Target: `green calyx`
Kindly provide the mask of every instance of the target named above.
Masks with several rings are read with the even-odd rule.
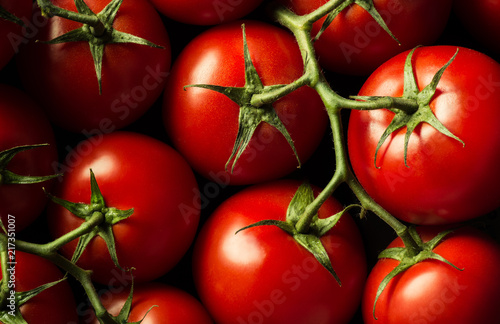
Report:
[[[380,14],[374,5],[373,0],[346,0],[328,14],[321,28],[316,35],[314,39],[316,42],[319,38],[337,16],[338,14],[349,6],[353,4],[357,4],[369,13],[373,19],[377,22],[379,26],[399,44],[400,44],[399,40],[396,38],[390,30]]]
[[[12,22],[21,26],[25,26],[24,22],[19,18],[5,9],[4,7],[0,5],[0,19],[6,20],[7,21]]]
[[[96,213],[101,213],[104,217],[104,221],[100,224],[92,229],[89,233],[80,236],[79,240],[71,261],[76,263],[89,243],[91,242],[94,237],[99,236],[105,241],[112,260],[117,267],[121,269],[121,266],[119,265],[116,250],[114,235],[112,227],[117,223],[130,217],[133,213],[134,209],[122,210],[106,206],[104,198],[98,186],[94,173],[90,169],[91,195],[90,204],[70,202],[49,194],[48,195],[51,200],[67,209],[76,216],[85,220],[89,219]]]
[[[307,207],[314,201],[314,195],[311,186],[305,182],[297,190],[288,207],[285,221],[272,219],[260,221],[240,229],[235,233],[258,226],[270,225],[278,227],[293,237],[296,241],[313,255],[323,267],[331,273],[339,285],[341,285],[341,281],[333,268],[331,261],[325,248],[320,238],[336,225],[341,216],[351,208],[360,206],[354,205],[350,205],[340,212],[327,218],[321,219],[314,213],[312,219],[305,216]]]
[[[51,44],[85,41],[89,43],[90,51],[92,55],[98,83],[99,93],[102,94],[102,66],[105,46],[110,44],[125,43],[131,43],[148,46],[156,48],[162,48],[162,47],[142,38],[126,33],[118,31],[113,28],[113,23],[123,0],[113,0],[100,12],[96,14],[91,10],[83,0],[74,0],[79,14],[90,17],[94,17],[97,22],[94,26],[84,22],[83,26],[44,43]]]
[[[437,86],[445,70],[453,61],[458,53],[458,49],[451,59],[442,67],[438,71],[434,76],[431,82],[420,92],[416,81],[412,63],[412,56],[416,48],[409,52],[406,59],[404,69],[404,89],[402,98],[413,100],[418,103],[418,108],[415,110],[391,109],[395,114],[391,122],[382,135],[377,145],[374,161],[375,167],[377,167],[376,163],[378,151],[387,138],[394,132],[404,127],[407,128],[405,136],[404,149],[404,162],[408,168],[407,159],[407,153],[410,137],[416,127],[420,124],[425,122],[433,127],[441,133],[460,142],[465,146],[464,142],[448,130],[437,118],[430,108],[430,103],[436,91]],[[363,100],[375,100],[382,97],[372,96],[352,96],[352,98]]]
[[[460,269],[438,254],[432,251],[442,242],[442,240],[454,230],[447,230],[440,233],[428,242],[423,242],[421,238],[413,226],[408,228],[409,233],[419,248],[420,251],[417,253],[413,250],[406,247],[398,247],[386,249],[380,253],[378,257],[379,259],[388,258],[399,261],[399,263],[381,282],[377,290],[376,296],[373,307],[373,317],[377,319],[375,312],[376,310],[376,304],[383,291],[391,280],[399,274],[405,271],[420,262],[431,259],[443,262],[460,271],[464,269]]]
[[[280,87],[284,87],[287,85],[280,85],[264,86],[252,62],[247,44],[245,30],[245,26],[242,24],[243,34],[245,72],[245,87],[226,87],[222,86],[205,84],[188,85],[184,88],[193,87],[204,88],[224,94],[230,99],[239,105],[239,121],[238,132],[232,152],[225,166],[226,171],[231,167],[231,174],[234,170],[234,167],[243,152],[248,145],[255,131],[260,124],[264,122],[276,128],[285,138],[292,149],[300,167],[301,163],[296,150],[292,139],[285,126],[277,114],[272,104],[264,104],[258,107],[252,105],[251,101],[253,95],[262,93],[274,90]]]
[[[44,176],[20,175],[14,173],[6,169],[10,161],[19,153],[33,149],[50,145],[48,144],[39,144],[35,145],[29,145],[17,146],[7,150],[0,152],[0,185],[13,184],[30,184],[43,182],[60,176],[59,174]]]

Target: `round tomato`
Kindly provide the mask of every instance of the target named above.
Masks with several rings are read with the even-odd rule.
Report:
[[[373,5],[380,15],[391,32],[398,40],[400,44],[387,33],[374,19],[369,12],[357,4],[351,4],[338,15],[314,44],[320,64],[326,69],[335,72],[352,75],[367,75],[377,68],[382,63],[401,52],[419,45],[431,45],[436,41],[445,28],[452,6],[452,0],[435,1],[431,0],[374,0]],[[311,12],[327,2],[326,0],[280,0],[280,2],[289,7],[298,14],[303,15]],[[316,36],[326,18],[323,18],[313,24],[312,35]]]
[[[58,157],[53,130],[46,116],[38,105],[22,91],[9,85],[0,85],[0,152],[19,146],[27,145],[50,144],[46,146],[40,147],[17,153],[7,165],[5,169],[19,175],[30,176],[50,176],[57,172],[53,166],[57,165]],[[53,185],[53,179],[40,183],[24,184],[3,184],[0,178],[0,216],[4,224],[7,225],[8,214],[15,218],[15,231],[21,231],[34,221],[43,212],[48,199],[42,189],[44,187],[48,189]]]
[[[14,313],[18,308],[27,323],[34,324],[52,323],[57,324],[78,324],[78,319],[75,300],[70,286],[67,281],[61,281],[55,285],[51,286],[21,305],[12,304],[11,300],[7,299],[6,311]],[[11,289],[7,297],[8,299],[12,291],[17,293],[30,291],[43,285],[55,282],[63,278],[61,271],[52,263],[38,256],[16,250],[15,253],[15,265],[9,264],[7,273],[9,276],[8,283]],[[14,281],[9,281],[14,277]]]
[[[47,112],[52,122],[65,129],[76,132],[97,130],[104,133],[110,132],[130,124],[144,114],[161,94],[170,68],[171,50],[167,32],[159,15],[147,0],[129,0],[122,3],[112,24],[113,30],[141,37],[163,48],[157,48],[146,45],[127,43],[114,43],[105,45],[102,60],[102,84],[101,93],[88,41],[81,41],[58,44],[47,44],[39,41],[49,41],[68,32],[83,27],[80,23],[57,17],[51,18],[46,23],[37,22],[39,33],[20,51],[17,63],[19,73],[22,83]],[[94,13],[99,13],[111,1],[107,0],[84,1]],[[56,0],[53,4],[72,11],[77,11],[73,0]],[[103,39],[97,38],[92,42],[98,44]]]
[[[171,269],[183,256],[193,241],[198,226],[200,210],[198,186],[192,170],[183,158],[167,144],[153,138],[136,133],[126,132],[116,132],[109,134],[96,136],[79,143],[68,155],[62,167],[65,173],[62,181],[55,186],[54,196],[73,202],[89,203],[91,195],[90,176],[91,168],[107,207],[122,210],[134,209],[132,215],[112,226],[119,265],[125,268],[135,268],[133,274],[137,282],[149,281],[159,277]],[[104,240],[96,236],[91,241],[77,263],[85,269],[93,269],[93,281],[109,285],[123,275],[113,263]],[[50,229],[54,237],[59,237],[77,227],[84,221],[59,205],[50,204],[48,219]],[[67,257],[71,258],[77,244],[76,239],[62,247],[61,252]]]
[[[481,323],[491,323],[497,315],[497,311],[500,306],[500,281],[498,277],[498,270],[500,266],[500,246],[494,241],[478,230],[471,228],[462,228],[448,235],[433,251],[446,259],[461,270],[455,268],[443,262],[429,259],[418,263],[392,279],[382,292],[376,304],[375,312],[376,320],[373,315],[373,307],[376,293],[380,283],[387,274],[397,266],[398,261],[391,259],[380,259],[369,275],[363,297],[362,308],[364,323],[369,324],[382,323],[386,324],[407,323],[415,324],[434,323],[454,323],[458,324]],[[419,230],[424,242],[428,241],[438,233],[435,229],[426,228]],[[401,239],[397,238],[388,247],[403,247]]]
[[[243,17],[250,13],[259,6],[262,0],[186,0],[182,1],[170,0],[151,0],[152,4],[163,14],[169,18],[183,23],[197,25],[215,25],[235,20]]]
[[[415,224],[440,224],[458,222],[476,217],[489,212],[500,206],[500,190],[498,186],[500,171],[496,163],[500,158],[500,64],[487,56],[471,49],[459,48],[457,56],[444,72],[429,106],[438,120],[453,134],[466,144],[443,134],[427,123],[418,124],[411,135],[407,150],[407,167],[404,158],[404,143],[406,127],[393,132],[379,149],[376,162],[375,157],[376,147],[383,133],[393,118],[395,113],[385,109],[373,111],[352,111],[348,127],[348,149],[353,169],[361,184],[372,198],[396,217]],[[385,63],[368,78],[358,94],[362,96],[401,96],[403,92],[403,74],[405,60],[408,53],[402,53]],[[420,91],[430,83],[435,73],[448,62],[458,49],[451,46],[430,46],[416,49],[413,55],[413,68]]]
[[[20,24],[1,18],[0,19],[0,69],[4,67],[13,57],[19,50],[20,45],[25,41],[25,34],[23,34],[23,28]],[[8,12],[25,23],[31,21],[33,2],[29,0],[0,0],[0,6]]]
[[[300,184],[294,181],[283,180],[264,184],[255,185],[237,193],[224,202],[216,209],[202,229],[195,244],[193,260],[193,273],[196,287],[201,299],[216,323],[348,323],[358,309],[366,275],[366,259],[362,240],[356,224],[348,214],[344,214],[333,228],[321,237],[321,241],[342,284],[338,284],[333,275],[317,261],[315,257],[283,230],[275,226],[260,226],[249,228],[235,234],[239,229],[262,220],[271,219],[284,220],[291,200]],[[335,214],[342,210],[342,206],[331,197],[319,210],[318,218],[324,218]]]
[[[454,0],[454,11],[465,28],[483,45],[496,53],[500,53],[500,45],[497,40],[500,36],[500,20],[497,18],[500,17],[500,1],[482,0],[477,0],[472,2],[461,0]]]
[[[207,84],[220,86],[245,87],[244,44],[243,39],[242,22],[234,22],[211,28],[197,37],[187,45],[177,59],[168,80],[163,105],[164,121],[166,129],[176,148],[181,152],[196,171],[210,180],[225,178],[228,183],[238,185],[254,183],[279,178],[297,169],[298,161],[290,145],[278,129],[265,122],[259,124],[252,136],[247,147],[234,165],[230,165],[227,172],[225,166],[231,155],[238,133],[240,106],[223,94],[209,89],[193,87],[183,89],[187,85]],[[263,85],[287,84],[299,78],[303,72],[302,58],[295,39],[287,31],[271,25],[254,21],[244,21],[247,44],[252,61]],[[327,116],[321,99],[313,89],[304,86],[273,103],[273,109],[290,135],[302,164],[307,160],[318,146],[325,131],[327,123]]]
[[[143,319],[142,324],[173,323],[211,324],[213,323],[207,311],[199,301],[194,297],[186,292],[175,287],[155,282],[156,283],[147,283],[138,285],[134,285],[133,296],[128,322],[137,322]],[[118,291],[106,291],[101,294],[101,300],[104,306],[111,315],[116,316],[119,314],[129,296],[129,286]],[[92,323],[99,323],[95,317]]]

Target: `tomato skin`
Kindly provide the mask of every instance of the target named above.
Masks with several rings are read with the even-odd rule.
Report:
[[[212,324],[213,322],[205,308],[196,298],[184,291],[169,285],[155,282],[134,285],[133,297],[129,322],[136,322],[140,321],[152,306],[156,305],[146,316],[142,324],[173,323],[200,324]],[[103,305],[111,315],[118,315],[129,295],[130,291],[130,286],[116,292],[107,291],[102,294],[101,299]],[[97,324],[98,320],[93,315],[94,321],[86,321],[86,323],[93,323]]]
[[[71,30],[80,28],[82,24],[57,17],[52,18],[44,24],[40,23],[39,33],[20,52],[17,61],[17,66],[22,83],[30,94],[43,106],[52,122],[65,129],[74,132],[86,131],[91,133],[95,130],[106,133],[125,127],[143,115],[160,96],[170,68],[171,52],[168,34],[159,15],[146,0],[127,0],[121,5],[113,25],[116,30],[141,37],[163,47],[162,49],[136,44],[110,44],[105,47],[102,70],[102,94],[100,94],[95,70],[88,42],[77,42],[50,45],[36,40],[48,41]],[[94,12],[99,12],[110,2],[106,0],[85,1]],[[63,8],[77,11],[73,0],[59,0],[52,3]]]
[[[500,95],[499,89],[500,65],[492,59],[474,50],[459,48],[458,55],[442,76],[430,105],[435,114],[447,129],[464,141],[465,145],[440,133],[428,124],[420,124],[410,137],[407,160],[408,168],[404,164],[404,139],[406,127],[394,132],[380,148],[376,162],[378,169],[373,165],[377,142],[394,115],[386,109],[368,112],[352,111],[348,127],[348,149],[353,169],[361,184],[373,199],[395,216],[411,223],[433,225],[464,221],[489,212],[499,207],[500,195],[497,182],[500,177],[500,170],[494,162],[500,160],[500,128],[498,124]],[[403,66],[407,53],[402,53],[384,64],[369,77],[359,92],[362,96],[383,95],[401,97],[403,90]],[[419,89],[429,84],[434,74],[453,56],[458,48],[450,46],[433,46],[416,49],[412,58]]]
[[[165,127],[175,147],[181,152],[196,171],[210,180],[221,178],[227,179],[227,184],[237,185],[250,184],[280,178],[296,170],[298,165],[297,159],[287,141],[278,130],[266,123],[261,124],[256,130],[248,146],[235,165],[232,174],[225,171],[225,165],[230,156],[237,136],[239,106],[224,95],[207,89],[195,88],[187,88],[185,92],[183,87],[192,84],[209,84],[240,87],[245,85],[242,30],[241,26],[243,22],[239,21],[211,28],[196,38],[187,46],[176,60],[167,84],[163,105],[163,115]],[[253,63],[264,85],[285,84],[293,81],[303,74],[303,63],[295,39],[286,31],[268,24],[254,21],[244,21],[248,46]],[[275,110],[290,134],[301,161],[304,164],[318,146],[327,126],[327,116],[321,99],[312,88],[302,87],[274,103]]]
[[[243,227],[265,219],[285,220],[286,211],[291,199],[300,184],[295,181],[283,180],[264,184],[256,185],[239,192],[221,204],[210,217],[202,229],[195,244],[193,263],[194,282],[201,299],[216,323],[348,323],[358,307],[366,275],[366,263],[364,249],[358,229],[349,215],[345,214],[335,226],[321,239],[330,257],[332,264],[342,283],[342,288],[338,285],[334,278],[312,255],[281,229],[274,226],[265,226],[250,228],[235,235],[236,231]],[[327,217],[341,210],[341,205],[332,198],[323,205],[319,212],[319,217]]]
[[[325,69],[339,73],[353,75],[368,75],[384,62],[399,53],[419,45],[431,45],[438,39],[445,27],[452,8],[452,0],[442,0],[438,1],[428,0],[374,0],[374,5],[386,23],[388,27],[401,44],[401,46],[381,28],[366,10],[356,4],[351,5],[337,16],[314,45],[320,63]],[[280,0],[281,3],[289,7],[298,14],[305,14],[311,12],[327,2],[326,0]],[[317,34],[326,18],[323,18],[313,24],[313,35]]]
[[[200,213],[198,202],[199,191],[193,172],[184,159],[168,145],[148,136],[130,132],[115,132],[110,134],[93,137],[77,145],[74,150],[67,155],[73,157],[65,161],[74,163],[68,165],[62,182],[58,183],[54,191],[55,196],[73,202],[90,203],[90,168],[94,173],[98,184],[107,206],[124,210],[135,208],[132,216],[114,225],[113,228],[119,264],[124,268],[135,267],[133,274],[135,282],[149,281],[157,278],[169,271],[183,256],[193,241],[198,225]],[[81,267],[93,270],[93,281],[109,285],[122,275],[113,264],[103,239],[97,236],[90,243],[78,262]],[[80,225],[84,221],[58,205],[49,204],[49,227],[53,237],[59,237]],[[71,257],[78,241],[74,240],[61,248],[64,256]],[[86,155],[78,155],[79,148],[85,148]]]
[[[7,169],[19,175],[48,176],[56,173],[53,166],[58,160],[58,156],[53,129],[40,107],[22,91],[9,85],[0,84],[0,152],[16,146],[42,144],[47,143],[49,146],[35,148],[31,150],[18,153],[7,165]],[[43,211],[47,202],[47,198],[42,188],[50,189],[55,181],[51,180],[40,183],[34,184],[0,184],[0,215],[6,227],[9,214],[15,217],[15,230],[19,232],[31,224]]]
[[[78,318],[76,310],[76,305],[73,293],[67,281],[62,281],[37,295],[20,307],[21,312],[27,323],[34,324],[54,323],[55,324],[78,324]],[[16,260],[15,269],[15,291],[20,292],[29,291],[45,284],[57,281],[63,278],[63,273],[53,264],[49,261],[35,255],[16,250],[15,253]],[[0,279],[2,275],[0,271]]]
[[[24,40],[23,28],[17,24],[0,18],[0,69],[7,65],[19,50],[19,46]],[[0,0],[0,6],[24,21],[28,21],[31,20],[33,3],[29,0]]]
[[[400,323],[416,324],[435,323],[454,323],[458,324],[479,323],[491,323],[492,319],[496,318],[497,311],[500,306],[500,281],[498,277],[498,271],[500,264],[500,245],[477,229],[471,228],[461,228],[448,235],[433,251],[442,256],[463,271],[458,270],[442,262],[434,260],[428,260],[421,262],[395,277],[387,286],[378,299],[376,307],[376,315],[379,320],[374,319],[372,313],[376,291],[380,282],[399,263],[391,259],[380,259],[369,275],[363,297],[362,307],[364,323],[368,324],[377,323],[395,324]],[[419,229],[424,242],[429,240],[440,230],[430,227]],[[398,237],[388,247],[403,247],[402,241]]]
[[[183,1],[169,0],[150,0],[160,13],[170,18],[183,23],[197,25],[215,25],[225,23],[242,18],[258,7],[262,2],[262,0],[239,0],[235,1],[231,0],[187,0]]]

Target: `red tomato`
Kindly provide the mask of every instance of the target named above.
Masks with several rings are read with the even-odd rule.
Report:
[[[404,162],[404,141],[406,126],[391,134],[380,148],[375,166],[374,161],[376,146],[384,131],[394,116],[389,110],[365,111],[355,111],[351,113],[348,129],[348,147],[353,170],[368,194],[383,207],[399,219],[418,224],[437,224],[457,222],[473,218],[489,212],[500,206],[500,193],[498,182],[500,171],[496,163],[500,158],[500,89],[500,65],[489,57],[474,50],[460,48],[457,56],[444,72],[429,106],[436,117],[449,131],[462,140],[465,144],[444,135],[425,122],[415,128],[408,145],[407,168]],[[384,64],[368,78],[358,94],[365,96],[401,96],[403,92],[403,66],[408,53],[402,53]],[[413,53],[413,66],[418,86],[420,90],[430,83],[435,73],[456,53],[457,47],[436,46],[419,48]]]
[[[59,126],[74,132],[98,130],[102,133],[107,133],[130,124],[141,116],[160,96],[170,67],[170,48],[169,39],[161,18],[147,0],[129,0],[122,3],[112,27],[118,31],[131,34],[146,39],[164,48],[157,48],[129,43],[119,44],[108,44],[104,51],[102,70],[102,94],[100,94],[96,73],[88,42],[84,41],[50,45],[36,40],[48,41],[69,31],[82,27],[81,23],[55,17],[40,26],[38,35],[22,49],[17,61],[20,77],[25,87],[44,108],[53,122]],[[97,14],[111,1],[108,0],[84,1]],[[74,0],[56,0],[53,4],[69,10],[76,11]]]
[[[186,0],[182,1],[170,0],[150,0],[155,7],[164,15],[174,20],[184,23],[196,25],[215,25],[235,20],[243,17],[250,13],[259,6],[262,0]]]
[[[279,178],[296,170],[298,163],[292,149],[282,134],[274,127],[266,123],[260,124],[253,135],[248,146],[235,165],[232,175],[225,171],[225,166],[231,154],[238,132],[239,105],[224,95],[211,90],[199,88],[187,88],[185,92],[183,87],[187,85],[200,84],[241,87],[245,86],[245,74],[243,48],[242,21],[211,28],[193,40],[183,51],[177,59],[168,81],[163,104],[164,121],[166,129],[176,148],[181,152],[196,171],[210,180],[226,178],[229,184],[249,184]],[[294,38],[284,30],[271,25],[254,21],[246,21],[245,25],[248,47],[252,61],[264,85],[287,84],[300,77],[303,72],[303,64],[299,49]],[[322,102],[314,89],[303,87],[273,103],[274,109],[291,136],[302,164],[310,157],[319,144],[327,125],[327,116]]]
[[[123,210],[134,209],[132,216],[114,225],[113,229],[116,245],[118,261],[123,268],[135,267],[133,274],[137,282],[153,280],[166,273],[180,260],[191,244],[197,229],[200,210],[198,202],[199,191],[192,170],[182,157],[168,145],[153,138],[135,133],[123,132],[115,132],[110,134],[93,137],[80,143],[67,155],[64,178],[55,188],[54,196],[73,202],[90,203],[90,168],[94,173],[107,207],[113,207]],[[95,237],[90,243],[78,262],[81,267],[94,270],[92,279],[100,283],[109,284],[116,281],[116,276],[122,276],[112,261],[104,241],[101,237]],[[84,221],[58,205],[51,204],[49,211],[49,226],[54,237],[58,237],[80,225]],[[77,244],[76,239],[63,247],[61,252],[70,259]]]
[[[22,26],[13,22],[0,18],[0,69],[4,67],[13,57],[19,50],[20,45],[25,41],[25,35]],[[33,2],[29,0],[0,0],[0,6],[24,22],[28,22],[31,20],[32,12]]]
[[[468,228],[462,228],[450,234],[433,250],[463,271],[458,270],[442,262],[434,260],[427,260],[419,263],[392,279],[381,294],[376,305],[376,314],[378,321],[373,318],[373,305],[377,289],[383,278],[398,265],[398,261],[391,259],[380,259],[371,272],[367,281],[362,303],[363,317],[366,324],[382,323],[387,324],[405,323],[412,324],[441,323],[467,324],[474,323],[492,323],[497,316],[497,312],[500,305],[500,281],[498,275],[498,270],[500,266],[500,246],[494,241],[476,229]],[[429,241],[438,232],[427,228],[419,230],[425,243]],[[402,241],[398,238],[391,243],[388,247],[403,247]]]
[[[366,10],[356,4],[352,4],[337,16],[314,45],[321,65],[327,70],[350,75],[367,75],[377,68],[382,63],[401,52],[419,45],[430,45],[434,43],[444,30],[452,7],[452,0],[374,0],[373,4],[394,36],[400,41],[400,45],[380,26]],[[327,2],[326,0],[279,0],[299,15],[308,14]],[[312,25],[314,37],[320,29],[325,19],[324,17]]]
[[[43,291],[22,305],[19,309],[27,323],[34,324],[54,323],[55,324],[78,324],[78,318],[76,310],[76,305],[73,293],[67,281],[63,281]],[[24,292],[29,291],[43,285],[57,281],[63,278],[63,275],[59,269],[50,262],[38,256],[19,251],[15,251],[16,262],[15,266],[8,265],[9,283],[13,285],[14,290],[9,290],[9,297],[11,291],[20,292]],[[7,311],[14,310],[8,306],[12,303],[7,300]],[[13,277],[15,278],[13,283],[9,280]]]
[[[364,248],[358,229],[349,214],[344,214],[336,225],[320,238],[342,283],[341,288],[330,273],[304,248],[287,233],[275,226],[262,226],[250,228],[235,234],[241,228],[265,219],[285,220],[287,208],[300,183],[293,181],[279,181],[254,186],[239,192],[221,204],[210,217],[202,229],[195,244],[193,266],[195,284],[202,301],[216,322],[220,324],[229,323],[348,323],[358,308],[366,274],[366,264]],[[319,218],[331,216],[342,210],[342,206],[331,197],[319,210]]]
[[[0,151],[23,145],[49,144],[49,146],[40,147],[18,153],[9,163],[6,169],[19,175],[36,176],[48,176],[56,173],[54,165],[57,165],[58,158],[53,130],[41,108],[21,90],[8,85],[0,85]],[[40,183],[28,184],[0,184],[0,215],[3,222],[7,227],[7,219],[9,214],[15,217],[15,231],[21,231],[34,221],[42,212],[46,206],[47,198],[42,189],[44,187],[48,189],[52,186],[53,180]]]
[[[454,11],[465,28],[483,45],[496,53],[500,53],[500,43],[497,41],[500,37],[500,1],[490,0],[478,0],[474,1],[454,0]]]
[[[138,322],[146,315],[145,319],[140,323],[145,324],[172,323],[201,324],[211,324],[213,323],[207,311],[203,306],[196,298],[184,291],[177,288],[159,283],[148,283],[140,285],[134,285],[133,297],[130,315],[128,322]],[[104,306],[112,316],[117,316],[128,298],[130,291],[130,287],[116,292],[106,291],[101,296],[101,300]],[[99,323],[95,317],[91,323]],[[84,321],[85,324],[91,321]]]

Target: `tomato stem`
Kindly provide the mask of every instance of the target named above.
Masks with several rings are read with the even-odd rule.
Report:
[[[59,7],[54,5],[50,0],[37,0],[37,3],[41,10],[42,14],[50,18],[56,16],[81,23],[86,24],[92,27],[97,31],[101,31],[105,29],[103,22],[99,19],[97,15],[91,15],[84,13],[76,12],[65,9]],[[103,34],[99,34],[95,34],[95,36],[99,36]]]

